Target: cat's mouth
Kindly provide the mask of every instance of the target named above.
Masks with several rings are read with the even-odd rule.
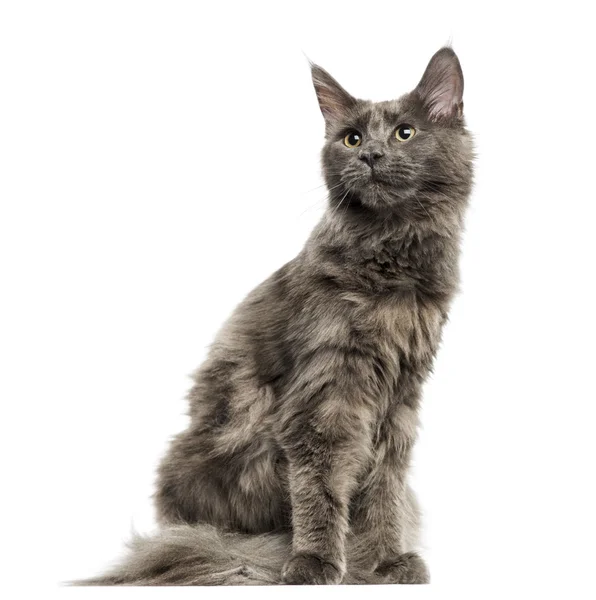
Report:
[[[367,187],[370,187],[383,190],[388,193],[394,192],[397,193],[401,193],[405,190],[410,187],[410,182],[403,178],[395,175],[395,173],[384,173],[381,171],[375,169],[371,169],[368,177],[363,179],[363,181]]]
[[[402,180],[396,180],[390,174],[376,168],[372,168],[362,172],[350,182],[345,181],[345,189],[349,190],[359,198],[364,205],[377,208],[383,206],[393,205],[405,191],[406,186]]]
[[[369,182],[375,185],[388,186],[392,186],[393,182],[389,181],[384,175],[377,170],[371,168],[370,172],[369,179],[368,177]]]
[[[384,177],[373,171],[371,172],[370,181],[377,184],[379,184],[388,185],[389,183]]]

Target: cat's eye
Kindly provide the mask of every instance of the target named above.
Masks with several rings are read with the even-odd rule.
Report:
[[[402,142],[407,141],[413,137],[416,132],[412,126],[405,124],[399,126],[396,130],[395,135],[398,140]]]
[[[356,131],[352,131],[345,136],[344,140],[344,144],[349,148],[354,148],[360,145],[362,141],[362,136]]]

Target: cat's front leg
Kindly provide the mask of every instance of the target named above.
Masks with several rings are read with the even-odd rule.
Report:
[[[346,537],[349,526],[349,507],[357,479],[370,455],[372,413],[371,404],[366,402],[367,390],[358,387],[355,381],[342,374],[333,381],[327,376],[317,379],[315,370],[304,374],[304,389],[294,389],[285,406],[285,413],[282,420],[280,439],[287,458],[292,511],[293,543],[292,555],[283,568],[282,577],[286,584],[336,584],[341,582],[346,570]]]
[[[359,449],[345,440],[335,440],[323,435],[315,428],[303,422],[300,426],[302,439],[286,445],[286,454],[288,458],[293,530],[293,552],[282,573],[283,581],[290,584],[333,584],[340,583],[346,571],[346,557],[345,542],[348,529],[349,504],[359,467],[357,456]]]
[[[421,558],[412,551],[418,527],[418,511],[415,500],[406,483],[411,450],[415,439],[417,418],[414,410],[402,403],[391,408],[379,429],[373,445],[373,458],[370,469],[352,503],[351,512],[352,542],[349,562],[359,571],[374,572],[374,579],[384,583],[428,583],[428,570]]]
[[[352,508],[352,542],[350,550],[350,566],[355,568],[358,572],[372,573],[374,581],[380,583],[427,583],[429,579],[428,570],[423,560],[413,551],[409,540],[417,535],[418,520],[417,509],[411,496],[411,492],[404,483],[405,471],[400,472],[401,468],[400,462],[392,457],[376,465],[356,499]]]

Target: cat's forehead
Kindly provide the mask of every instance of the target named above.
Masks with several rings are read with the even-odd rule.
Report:
[[[406,97],[399,98],[401,99],[378,102],[363,101],[359,103],[358,108],[354,116],[355,126],[362,129],[392,128],[401,123],[411,112],[411,106]]]

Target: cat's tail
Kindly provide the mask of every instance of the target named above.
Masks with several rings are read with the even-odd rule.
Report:
[[[101,576],[71,583],[75,585],[99,586],[120,585],[155,586],[266,585],[280,584],[282,568],[291,553],[291,533],[267,533],[259,535],[223,532],[210,524],[168,526],[149,536],[135,535],[128,545],[128,551],[121,561]],[[408,551],[402,558],[409,557],[409,565],[401,565],[404,571],[400,577],[401,582],[420,583],[429,579],[423,562],[412,551],[418,548],[419,510],[413,493],[408,489],[403,517],[405,547]],[[349,535],[347,540],[348,572],[341,583],[348,584],[364,583],[368,584],[391,583],[386,576],[363,568],[358,557],[366,556],[370,549],[359,538]]]
[[[101,576],[84,580],[69,582],[73,586],[222,586],[273,585],[282,584],[281,571],[291,552],[291,533],[270,533],[258,535],[235,533],[224,533],[210,525],[180,525],[165,528],[150,536],[135,535],[128,545],[128,552],[121,561]],[[393,583],[383,575],[365,571],[352,564],[341,583],[348,584],[370,584]],[[411,563],[402,564],[404,583],[424,583],[428,578],[426,567],[414,553],[408,553]]]
[[[194,586],[225,585],[271,585],[280,583],[282,566],[290,554],[291,538],[289,533],[272,533],[257,535],[234,533],[224,533],[210,525],[181,525],[164,528],[152,536],[135,535],[128,545],[128,552],[118,564],[99,577],[73,582],[72,585],[93,586],[126,585],[149,586],[185,585]]]

